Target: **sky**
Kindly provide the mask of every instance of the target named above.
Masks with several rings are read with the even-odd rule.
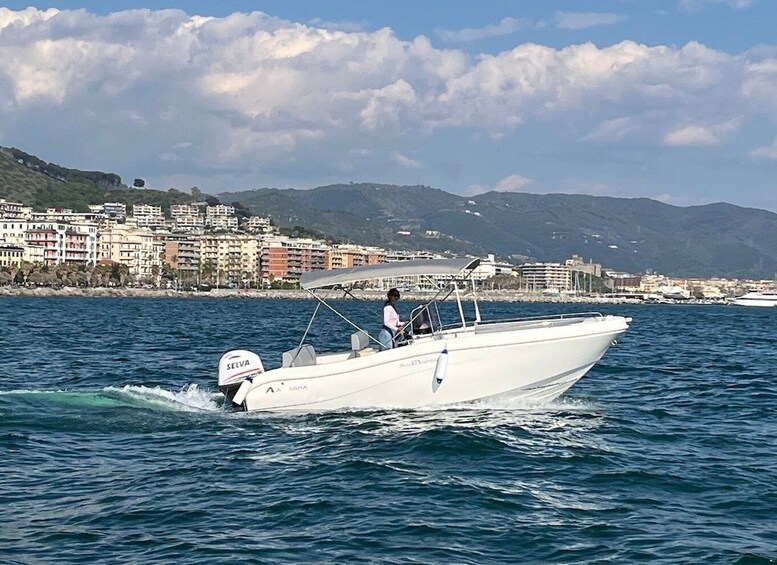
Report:
[[[65,167],[118,173],[127,185],[141,177],[149,188],[189,190],[193,185],[208,193],[271,187],[310,188],[333,183],[368,182],[430,186],[461,195],[476,195],[490,190],[651,198],[679,206],[724,202],[777,211],[777,6],[774,0],[489,0],[253,1],[51,0],[39,5],[7,0],[0,5],[0,146],[12,146]]]

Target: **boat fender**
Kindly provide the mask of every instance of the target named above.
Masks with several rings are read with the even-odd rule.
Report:
[[[447,370],[448,358],[448,352],[447,348],[444,348],[438,357],[434,373],[434,377],[437,384],[441,384],[443,381]]]
[[[243,403],[247,394],[253,385],[252,378],[249,378],[242,382],[242,383],[233,397],[232,400],[233,403],[239,406]]]

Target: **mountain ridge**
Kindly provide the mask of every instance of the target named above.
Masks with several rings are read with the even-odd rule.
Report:
[[[683,208],[647,198],[621,198],[608,196],[490,192],[473,196],[461,196],[424,185],[395,185],[376,183],[332,184],[305,190],[268,188],[218,194],[222,201],[243,203],[255,214],[270,215],[280,227],[302,226],[342,241],[393,248],[480,255],[494,253],[515,263],[530,260],[559,262],[574,254],[614,269],[639,273],[652,269],[672,276],[724,276],[732,278],[773,278],[777,273],[777,213],[755,208],[747,208],[724,202]],[[49,163],[18,149],[0,147],[0,198],[23,203],[41,211],[53,206],[88,212],[88,205],[110,201],[159,205],[167,211],[172,204],[194,202],[194,196],[172,188],[166,191],[127,188],[118,175],[96,171],[80,171]]]
[[[304,209],[308,227],[328,233],[336,231],[343,240],[356,239],[349,226],[368,222],[372,230],[360,233],[364,244],[390,244],[409,248],[433,241],[423,235],[427,230],[442,232],[436,243],[437,250],[444,248],[458,252],[490,252],[514,261],[533,260],[558,262],[577,254],[611,268],[638,273],[652,270],[676,276],[724,276],[740,278],[773,278],[777,269],[777,213],[723,203],[680,207],[647,198],[621,198],[608,196],[490,192],[473,196],[460,196],[426,186],[400,186],[371,183],[329,185],[306,190],[294,189],[259,189],[219,194],[222,198],[243,203],[256,213],[272,215],[282,226],[295,215],[294,209]],[[267,197],[269,191],[276,191],[285,201],[284,218]],[[358,223],[346,218],[345,213],[359,217]],[[397,231],[410,231],[411,236],[398,236]]]

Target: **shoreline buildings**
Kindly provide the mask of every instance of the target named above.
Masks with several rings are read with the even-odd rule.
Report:
[[[289,237],[280,234],[269,217],[253,216],[238,220],[233,206],[200,203],[172,205],[168,219],[159,205],[135,204],[129,216],[125,204],[112,202],[90,206],[90,213],[80,213],[59,209],[36,212],[20,203],[0,200],[0,267],[17,268],[24,263],[51,265],[67,264],[86,267],[115,264],[126,265],[131,283],[160,285],[163,274],[178,284],[241,287],[265,287],[278,284],[295,285],[303,272],[424,258],[439,257],[433,253],[389,250],[356,244],[335,244],[309,238]],[[482,259],[480,265],[472,274],[473,281],[482,284],[498,276],[515,277],[521,290],[538,293],[591,292],[593,280],[606,276],[612,292],[698,296],[717,298],[743,290],[769,290],[774,288],[773,281],[744,281],[720,279],[698,279],[674,280],[652,273],[637,275],[613,271],[574,255],[563,263],[529,262],[516,266],[496,259],[492,254]],[[428,288],[434,281],[404,280],[384,281],[388,285],[411,289]]]

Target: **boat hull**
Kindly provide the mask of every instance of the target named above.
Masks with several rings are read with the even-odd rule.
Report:
[[[603,356],[614,340],[628,329],[628,319],[618,316],[604,316],[599,318],[571,319],[563,323],[533,322],[494,324],[450,331],[417,340],[410,345],[363,357],[320,356],[317,365],[274,369],[257,376],[249,383],[240,407],[245,410],[306,411],[348,409],[408,409],[458,404],[496,397],[547,401],[558,397],[576,382]]]

